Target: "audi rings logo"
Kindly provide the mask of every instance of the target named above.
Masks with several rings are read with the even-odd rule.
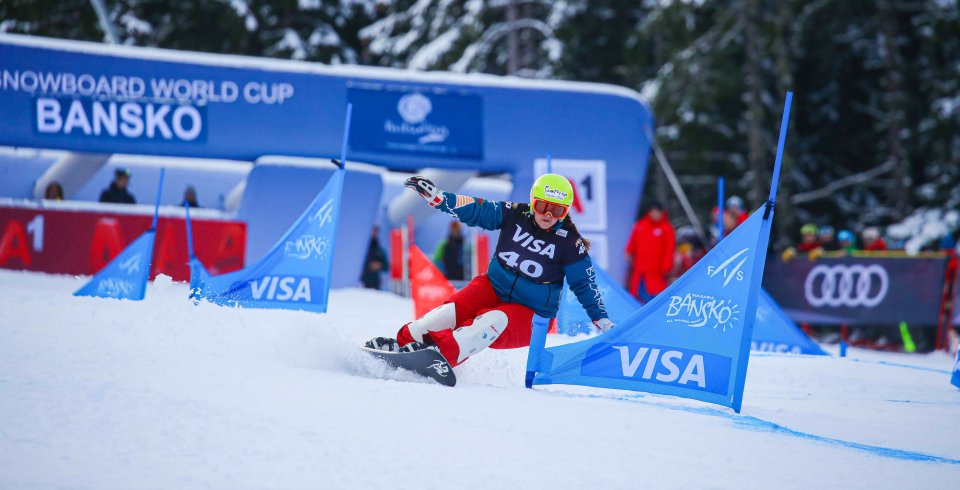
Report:
[[[808,274],[805,281],[804,292],[806,301],[811,305],[817,307],[825,306],[836,307],[873,307],[880,303],[886,296],[889,285],[889,278],[886,270],[879,265],[817,265]]]

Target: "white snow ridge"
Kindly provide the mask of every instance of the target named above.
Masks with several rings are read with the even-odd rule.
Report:
[[[853,351],[853,358],[753,354],[749,367],[742,415],[698,402],[662,396],[567,386],[523,388],[526,349],[483,352],[456,369],[459,385],[452,389],[386,368],[355,348],[372,335],[392,335],[412,314],[411,302],[387,293],[355,289],[332,291],[329,314],[228,308],[188,302],[186,285],[163,280],[149,285],[144,302],[72,297],[83,279],[0,270],[0,488],[181,489],[185,488],[268,489],[452,488],[605,489],[676,488],[957,488],[960,478],[960,391],[949,384],[952,359],[945,354],[905,355]]]

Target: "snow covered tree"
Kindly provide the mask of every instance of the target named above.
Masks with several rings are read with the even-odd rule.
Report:
[[[561,20],[566,10],[565,5],[542,1],[503,0],[488,2],[477,0],[397,0],[389,3],[386,15],[362,30],[361,38],[366,42],[368,58],[372,64],[418,70],[446,70],[456,72],[478,72],[500,74],[515,74],[533,77],[546,77],[552,74],[552,63],[560,57],[560,49],[552,25]]]
[[[100,42],[105,40],[105,35],[98,23],[96,13],[90,4],[90,0],[11,0],[0,2],[0,32],[17,33],[41,36]]]

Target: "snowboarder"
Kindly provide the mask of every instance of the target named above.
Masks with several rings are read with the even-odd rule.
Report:
[[[466,225],[501,231],[497,247],[486,274],[479,275],[440,306],[400,328],[395,339],[379,337],[367,342],[366,346],[377,350],[413,352],[427,348],[438,350],[451,366],[459,365],[469,357],[488,347],[503,349],[529,346],[534,312],[549,319],[556,316],[565,279],[596,327],[604,332],[614,326],[607,316],[602,296],[595,282],[595,274],[588,251],[590,243],[583,238],[567,215],[574,198],[572,185],[563,176],[547,173],[536,180],[531,188],[529,204],[486,200],[442,191],[432,182],[420,176],[408,178],[404,185],[415,190],[432,206],[455,217]]]

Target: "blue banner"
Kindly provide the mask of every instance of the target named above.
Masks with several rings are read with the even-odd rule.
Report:
[[[357,109],[354,122],[359,130],[352,136],[351,147],[357,151],[426,155],[452,158],[483,159],[483,136],[482,99],[479,95],[423,90],[384,90],[349,88],[348,99]]]
[[[535,177],[531,163],[548,150],[555,156],[577,160],[587,158],[604,172],[590,170],[593,202],[582,209],[605,220],[583,230],[605,238],[607,243],[626,243],[633,221],[631,214],[607,211],[632,207],[638,202],[646,179],[651,140],[636,135],[652,134],[655,124],[648,105],[633,90],[609,85],[567,82],[545,86],[542,81],[503,77],[426,73],[376,67],[346,66],[332,67],[316,63],[186,52],[0,33],[0,145],[74,151],[254,161],[264,156],[328,158],[340,153],[343,131],[341,115],[349,100],[355,99],[357,123],[351,158],[376,165],[413,171],[424,167],[510,173],[515,185],[506,200],[523,201]],[[277,230],[260,249],[257,238],[276,231],[251,221],[247,229],[259,259],[286,229]],[[362,263],[363,250],[351,247],[338,261],[335,285],[347,282],[344,263]],[[0,181],[0,192],[11,196],[32,193],[32,179]],[[622,255],[610,253],[608,270],[619,277],[625,265]],[[253,171],[248,189],[274,193],[269,185],[257,184],[259,172]],[[369,223],[356,222],[355,233],[368,238]],[[240,211],[262,204],[246,197]],[[296,210],[306,206],[316,193],[309,192]],[[264,196],[274,202],[283,197]]]
[[[816,355],[827,355],[824,351],[813,341],[780,309],[769,295],[761,289],[752,338],[751,349],[757,351]],[[618,324],[640,309],[642,305],[602,269],[595,265],[597,286],[603,295],[609,319]],[[589,317],[567,285],[565,284],[557,319],[559,333],[570,335],[594,333],[595,329]]]
[[[595,262],[593,268],[595,272],[595,282],[603,298],[608,317],[616,324],[629,317],[642,306],[636,298],[631,295],[612,278],[600,267]],[[583,308],[576,296],[569,288],[565,281],[557,317],[558,332],[567,335],[590,334],[596,331],[589,316]]]
[[[142,234],[101,270],[85,285],[75,292],[73,296],[85,296],[138,300],[142,300],[145,296],[145,291],[150,271],[154,243],[155,229],[151,228]]]
[[[248,307],[292,309],[325,312],[327,308],[337,219],[339,214],[344,172],[342,168],[336,171],[308,208],[266,256],[250,267],[219,276],[210,276],[196,258],[191,258],[191,297],[195,299],[205,299],[218,304]]]
[[[687,272],[645,306],[619,322],[612,330],[584,341],[548,348],[543,353],[532,384],[572,384],[658,393],[696,399],[731,407],[739,411],[750,341],[754,322],[770,226],[762,207],[722,241]]]
[[[816,355],[828,355],[820,346],[806,335],[793,320],[788,317],[765,291],[761,288],[751,345],[751,349],[755,351]]]

